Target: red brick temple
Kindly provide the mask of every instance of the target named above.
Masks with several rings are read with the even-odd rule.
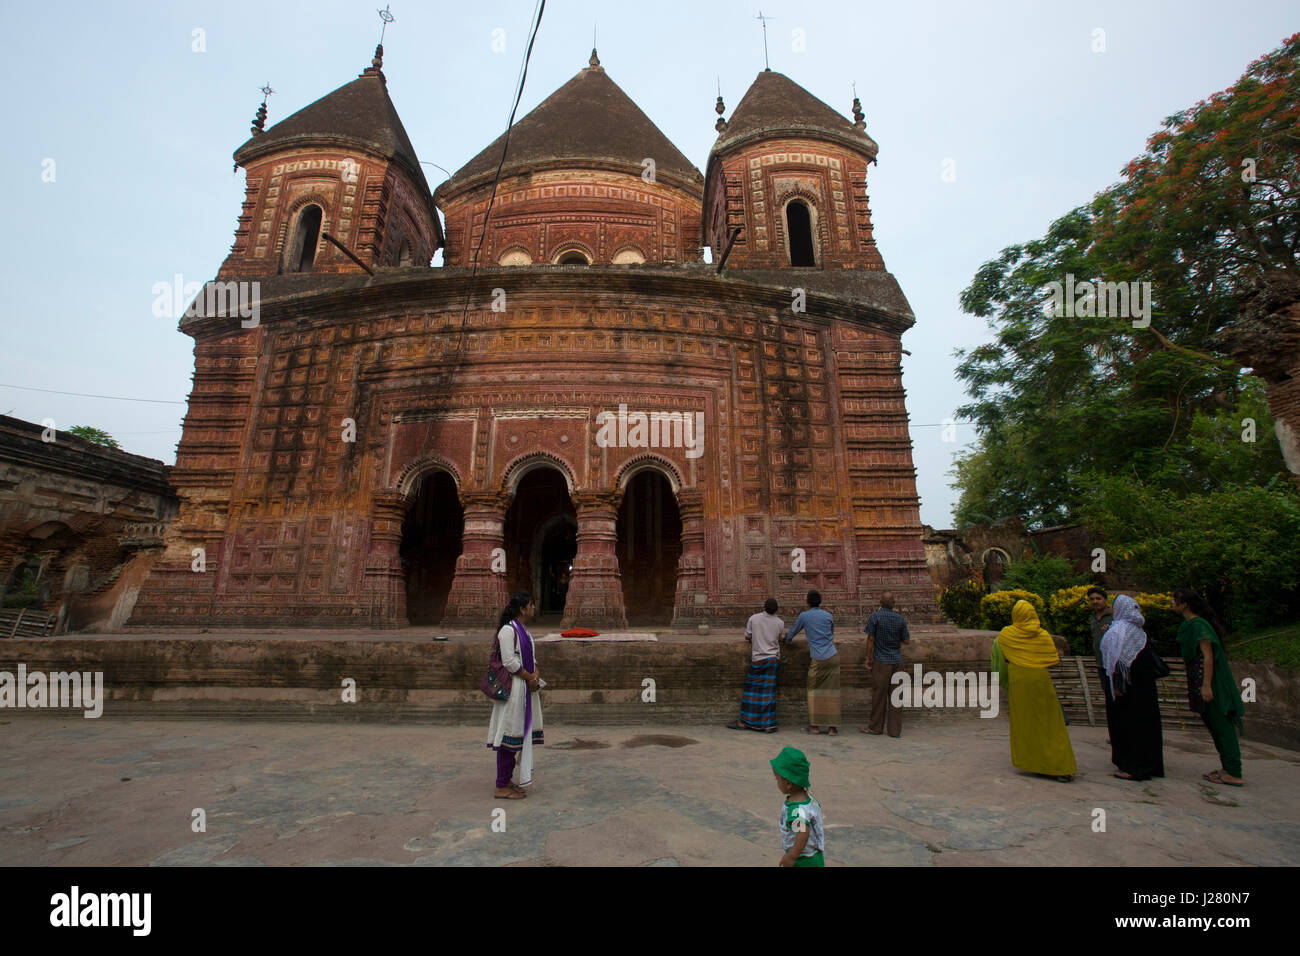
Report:
[[[901,374],[901,337],[915,318],[874,241],[866,178],[877,152],[855,99],[852,123],[781,73],[761,72],[719,132],[702,175],[610,78],[597,58],[513,127],[498,179],[504,136],[431,192],[387,89],[380,53],[359,77],[263,132],[264,109],[234,161],[246,171],[247,194],[217,289],[255,282],[260,310],[254,321],[208,302],[179,324],[195,341],[195,375],[172,481],[181,505],[128,623],[156,627],[475,627],[491,625],[512,591],[526,587],[555,621],[601,628],[740,623],[774,595],[790,617],[813,586],[847,627],[859,627],[885,587],[916,621],[939,620],[924,551]]]

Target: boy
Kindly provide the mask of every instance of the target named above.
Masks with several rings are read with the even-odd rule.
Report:
[[[779,825],[785,853],[778,865],[784,867],[824,867],[824,838],[821,806],[809,792],[809,761],[800,750],[787,746],[770,762],[779,788],[785,796]]]

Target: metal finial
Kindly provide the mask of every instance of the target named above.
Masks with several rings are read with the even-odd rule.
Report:
[[[719,91],[716,102],[715,111],[718,115],[718,119],[715,124],[715,130],[720,134],[726,129],[727,123],[723,116],[725,109],[723,98],[720,91],[720,79],[719,81]]]
[[[762,21],[764,44],[765,70],[770,72],[770,64],[768,56],[766,21],[773,18],[764,16],[760,9],[756,18]]]
[[[255,136],[264,132],[266,119],[268,114],[267,105],[267,97],[275,92],[270,86],[269,82],[259,90],[263,93],[263,99],[258,109],[250,130],[251,134]]]
[[[376,72],[381,71],[383,59],[383,41],[386,34],[386,29],[389,24],[394,22],[395,18],[388,9],[390,5],[386,5],[385,10],[376,10],[382,22],[381,35],[377,45],[370,69]]]
[[[856,94],[856,86],[854,83],[854,97],[852,105],[852,112],[854,119],[854,128],[860,130],[865,130],[864,114],[861,108],[860,100]]]
[[[589,69],[596,69],[600,68],[600,62],[597,55],[597,51],[594,46],[589,61]]]

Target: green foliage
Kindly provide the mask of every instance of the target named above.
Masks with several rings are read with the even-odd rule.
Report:
[[[938,600],[939,607],[946,617],[960,628],[977,629],[982,626],[980,602],[987,592],[983,584],[973,579],[950,586],[942,591]]]
[[[1227,649],[1231,660],[1270,662],[1291,670],[1300,670],[1300,620],[1282,628],[1272,629],[1259,634],[1244,634],[1230,644]]]
[[[112,436],[103,430],[89,426],[79,426],[70,427],[67,432],[91,443],[111,447],[116,449],[121,447]]]
[[[1088,583],[1090,579],[1088,574],[1076,572],[1072,563],[1066,558],[1059,555],[1031,555],[1006,567],[998,590],[1022,590],[1032,592],[1045,600],[1061,589]]]
[[[1180,495],[1125,474],[1090,478],[1084,514],[1088,522],[1105,543],[1112,560],[1125,561],[1141,579],[1162,590],[1189,586],[1201,592],[1218,612],[1225,624],[1234,629],[1261,626],[1300,617],[1300,495],[1288,481],[1276,481],[1265,487],[1233,485],[1199,494]]]
[[[1012,610],[1017,601],[1025,600],[1034,606],[1041,623],[1045,623],[1046,612],[1045,603],[1040,596],[1028,591],[1012,590],[994,592],[983,597],[980,602],[981,628],[988,630],[1000,630],[1012,624]]]
[[[3,601],[3,607],[18,609],[36,607],[41,604],[38,587],[31,566],[23,568],[21,581],[17,587],[5,593]]]

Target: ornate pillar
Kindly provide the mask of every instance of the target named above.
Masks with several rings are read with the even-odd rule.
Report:
[[[456,562],[455,573],[440,626],[449,628],[492,626],[508,600],[505,567],[504,540],[504,523],[511,496],[504,492],[462,492],[460,499],[464,513],[464,526],[461,553]]]
[[[672,623],[674,627],[693,625],[707,620],[707,588],[705,568],[703,493],[698,489],[682,489],[677,496],[679,513],[682,525],[682,552],[679,560],[675,607]]]
[[[397,491],[384,491],[373,494],[370,547],[363,574],[362,590],[369,607],[370,626],[374,628],[393,628],[409,626],[406,611],[406,584],[400,556],[402,528],[409,501],[408,497]]]
[[[623,628],[627,626],[616,548],[619,493],[583,491],[573,494],[577,517],[577,552],[573,562],[573,571],[567,593],[562,627]]]

